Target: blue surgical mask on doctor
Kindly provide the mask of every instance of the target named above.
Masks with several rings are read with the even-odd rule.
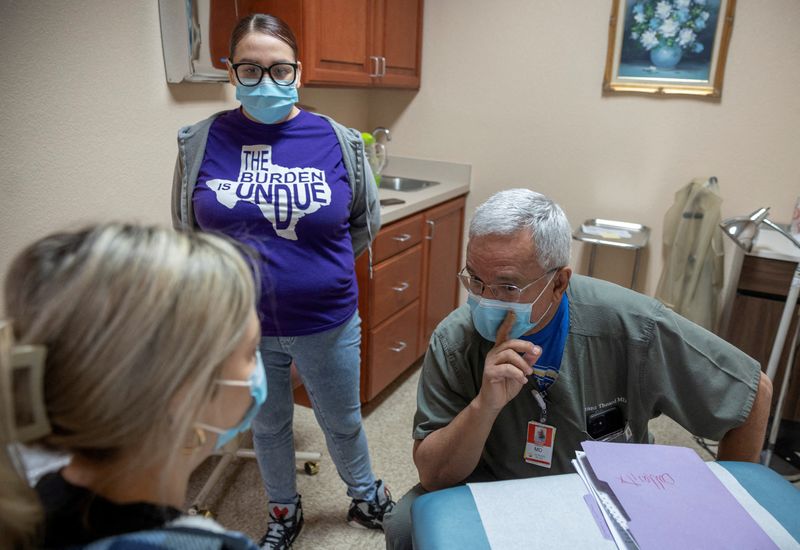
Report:
[[[195,424],[201,428],[219,434],[216,444],[214,449],[219,449],[233,439],[236,435],[249,429],[254,417],[266,400],[268,391],[265,370],[260,352],[256,352],[256,366],[247,380],[233,380],[219,379],[214,382],[219,385],[249,387],[252,400],[249,408],[239,423],[228,429],[221,428],[201,423]]]
[[[515,320],[508,334],[509,339],[516,339],[535,328],[547,314],[552,306],[552,302],[537,320],[531,321],[533,307],[541,298],[558,270],[553,270],[552,275],[534,300],[529,303],[512,302],[486,298],[469,291],[468,301],[474,326],[481,336],[490,341],[495,342],[497,331],[507,316],[508,311],[513,311],[515,315]],[[547,275],[547,272],[538,279],[526,286],[531,286]]]

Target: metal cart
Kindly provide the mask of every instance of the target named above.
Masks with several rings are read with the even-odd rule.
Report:
[[[634,287],[638,273],[641,251],[647,244],[650,232],[649,228],[641,224],[603,219],[588,219],[573,232],[573,239],[591,244],[591,248],[588,272],[588,276],[593,276],[597,250],[597,246],[608,246],[634,250],[635,256],[630,288]]]

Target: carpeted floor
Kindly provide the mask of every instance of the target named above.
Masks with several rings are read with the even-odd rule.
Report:
[[[298,450],[315,450],[323,453],[319,474],[312,476],[303,473],[303,463],[298,463],[298,489],[303,498],[305,526],[294,547],[298,550],[309,549],[384,549],[383,533],[351,528],[345,522],[349,502],[344,486],[328,456],[323,437],[311,410],[297,406],[295,410],[295,437]],[[411,457],[412,442],[411,433],[419,368],[414,367],[363,411],[375,475],[386,480],[396,500],[419,481]],[[266,529],[266,498],[255,461],[251,459],[235,458],[209,495],[206,505],[224,526],[241,531],[258,541]],[[691,435],[669,419],[662,417],[650,423],[657,443],[694,447],[705,461],[713,456],[697,445]],[[211,457],[193,475],[189,491],[189,506],[219,458]]]

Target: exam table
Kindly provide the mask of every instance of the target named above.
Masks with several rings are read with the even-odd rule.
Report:
[[[462,485],[421,495],[412,506],[413,538],[415,550],[489,549],[490,545],[469,487]],[[767,467],[753,463],[723,461],[716,463],[731,474],[744,490],[794,538],[795,548],[800,548],[800,490]],[[570,517],[549,517],[545,521],[546,512],[542,509],[554,500],[574,499],[575,505],[583,505],[581,501],[585,489],[576,473],[542,478],[563,486],[563,490],[549,491],[543,497],[531,502],[530,511],[531,521],[541,521],[543,535],[552,534],[554,540],[561,539],[565,548],[569,546],[567,532],[570,528]],[[510,502],[497,507],[501,515],[505,506],[513,507],[526,506],[526,503]],[[791,542],[780,547],[792,548]],[[740,500],[743,506],[753,514],[746,504]],[[550,544],[543,544],[542,547],[555,548]],[[598,528],[598,537],[603,540]]]

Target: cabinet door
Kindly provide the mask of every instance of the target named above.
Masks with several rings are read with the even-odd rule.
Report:
[[[382,76],[375,78],[374,82],[380,87],[419,88],[420,80],[423,0],[376,0],[373,39],[376,55],[381,56]]]
[[[420,324],[419,355],[423,354],[427,348],[429,340],[438,323],[457,307],[459,286],[457,273],[460,268],[463,230],[465,198],[461,197],[427,211],[425,215],[426,231],[424,243],[423,262],[424,278],[422,315]]]
[[[305,51],[300,51],[303,61],[303,82],[307,84],[322,84],[369,85],[372,80],[370,74],[375,68],[372,59],[371,26],[375,16],[375,6],[373,0],[303,0],[304,15],[303,44]]]

